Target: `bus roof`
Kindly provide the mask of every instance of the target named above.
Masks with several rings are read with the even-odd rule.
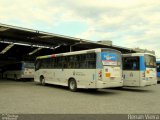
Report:
[[[98,48],[94,49],[84,50],[79,51],[69,52],[64,53],[54,54],[42,56],[39,56],[35,59],[42,59],[51,58],[63,56],[74,55],[76,55],[84,53],[88,53],[101,52],[101,50],[110,50],[118,52],[121,54],[121,52],[117,50],[108,48]]]
[[[149,55],[156,56],[154,54],[148,53],[131,53],[129,54],[122,54],[123,57],[132,56],[140,56]]]

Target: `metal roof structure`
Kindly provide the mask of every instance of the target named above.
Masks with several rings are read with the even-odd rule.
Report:
[[[109,48],[116,49],[122,52],[122,53],[126,53],[135,52],[134,50],[129,48],[112,45],[107,45],[100,43],[95,42],[88,40],[77,38],[66,36],[50,33],[41,31],[24,28],[20,27],[3,24],[0,24],[0,59],[3,60],[7,58],[8,59],[16,57],[18,58],[20,56],[19,60],[20,59],[25,58],[27,55],[28,57],[32,56],[33,53],[34,55],[35,56],[48,54],[55,53],[66,52],[73,51],[89,49],[98,48]]]

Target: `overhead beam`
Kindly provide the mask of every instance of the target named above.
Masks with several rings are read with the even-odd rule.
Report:
[[[0,53],[0,54],[4,54],[14,46],[14,44],[11,44],[9,45],[3,49]]]
[[[86,43],[81,41],[72,45],[70,45],[70,53],[71,51],[72,53],[73,49],[72,47],[83,43]]]
[[[0,32],[6,31],[7,30],[11,28],[4,27],[0,27]]]
[[[33,55],[34,54],[44,48],[38,48],[29,53],[29,55]]]
[[[0,43],[4,43],[17,45],[28,46],[40,48],[52,49],[52,46],[48,45],[36,44],[31,43],[27,42],[14,42],[17,40],[11,40],[5,39],[5,40],[0,38]]]

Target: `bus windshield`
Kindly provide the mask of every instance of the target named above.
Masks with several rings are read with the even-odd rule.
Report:
[[[101,56],[103,65],[116,66],[120,66],[121,64],[121,57],[120,53],[113,51],[105,51],[101,53]]]
[[[146,67],[148,67],[155,68],[156,66],[156,60],[155,56],[149,55],[145,55],[145,61]]]

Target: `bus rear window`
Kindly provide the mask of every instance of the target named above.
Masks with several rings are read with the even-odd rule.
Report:
[[[140,68],[140,58],[137,56],[133,56],[131,57],[123,57],[123,70],[139,70]]]
[[[34,63],[24,63],[24,67],[27,68],[34,68]]]
[[[150,67],[155,68],[156,66],[156,60],[155,56],[149,55],[145,55],[145,61],[146,67]]]

